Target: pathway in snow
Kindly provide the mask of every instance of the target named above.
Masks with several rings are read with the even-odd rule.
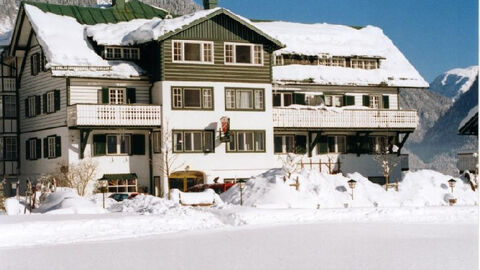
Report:
[[[204,269],[214,270],[227,269],[334,269],[338,270],[365,269],[373,270],[378,269],[400,270],[409,269],[433,269],[438,270],[461,269],[478,269],[478,232],[476,224],[412,224],[386,223],[348,223],[318,223],[276,226],[255,226],[227,228],[210,231],[186,232],[120,240],[91,242],[63,245],[52,245],[41,248],[36,247],[5,249],[0,249],[0,259],[3,269],[71,269]]]

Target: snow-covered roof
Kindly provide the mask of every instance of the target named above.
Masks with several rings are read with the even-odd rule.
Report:
[[[155,40],[168,33],[179,29],[197,20],[205,17],[221,9],[221,8],[211,9],[198,11],[191,14],[169,19],[164,19],[156,18],[148,20],[133,20],[128,22],[124,22],[112,24],[99,24],[87,27],[86,34],[100,45],[130,45],[143,43]]]
[[[52,75],[57,76],[107,77],[112,78],[125,78],[138,76],[145,73],[143,70],[132,62],[124,61],[107,61],[97,54],[93,48],[89,43],[84,33],[86,26],[79,23],[73,17],[56,15],[52,13],[47,13],[32,5],[25,4],[25,11],[35,31],[38,41],[44,51],[47,62],[47,66],[52,68]]]
[[[273,22],[260,22],[254,23],[258,28],[282,42],[286,47],[275,52],[275,54],[294,54],[318,56],[323,55],[330,57],[334,56],[349,57],[356,56],[378,58],[386,58],[380,60],[380,69],[366,70],[338,67],[298,65],[280,66],[275,66],[273,70],[273,77],[276,82],[293,81],[310,81],[317,84],[328,85],[384,85],[398,87],[428,87],[428,84],[406,58],[380,28],[372,26],[368,26],[358,29],[347,26],[322,23],[316,24],[308,24],[277,21]]]
[[[458,130],[460,130],[473,118],[477,115],[478,115],[478,105],[474,107],[469,111],[469,112],[465,118],[461,121],[459,125]]]

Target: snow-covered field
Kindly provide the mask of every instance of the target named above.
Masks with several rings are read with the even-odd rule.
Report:
[[[76,269],[262,269],[478,269],[478,193],[473,192],[468,184],[458,179],[453,195],[446,185],[450,177],[431,171],[408,173],[400,185],[399,191],[387,191],[356,174],[347,177],[304,171],[294,174],[284,183],[281,170],[271,170],[247,182],[243,191],[243,206],[239,205],[239,189],[234,187],[222,195],[223,202],[217,197],[215,206],[199,208],[181,206],[175,201],[143,195],[118,203],[109,198],[106,211],[102,207],[101,195],[83,199],[65,188],[48,196],[43,204],[30,215],[0,215],[0,269]],[[11,198],[6,205],[10,214],[22,213],[21,203]],[[346,181],[351,178],[357,181],[353,201]],[[448,199],[453,196],[458,199],[456,206],[448,206]],[[290,185],[298,176],[300,185],[298,191]]]

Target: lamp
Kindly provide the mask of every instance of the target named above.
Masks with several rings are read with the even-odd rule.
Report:
[[[356,182],[358,182],[352,179],[351,179],[348,181],[347,182],[352,191],[351,195],[350,193],[352,200],[354,199],[354,195],[353,191],[356,186]]]
[[[453,190],[455,186],[456,182],[456,179],[455,181],[452,177],[452,179],[448,180],[448,183],[451,189],[452,194],[453,192]]]
[[[240,204],[243,205],[243,190],[245,186],[245,180],[238,180],[237,182],[239,186],[240,192]]]
[[[103,208],[105,208],[105,193],[107,192],[108,186],[108,180],[104,179],[102,180],[97,181],[99,182],[100,190],[103,195]]]

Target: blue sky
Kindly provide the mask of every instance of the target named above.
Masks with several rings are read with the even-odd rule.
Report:
[[[478,0],[295,0],[219,0],[221,6],[248,18],[282,20],[310,23],[319,22],[360,26],[369,25],[379,26],[387,34],[427,81],[431,82],[436,76],[452,68],[465,67],[478,64]],[[201,5],[203,0],[194,0]]]

